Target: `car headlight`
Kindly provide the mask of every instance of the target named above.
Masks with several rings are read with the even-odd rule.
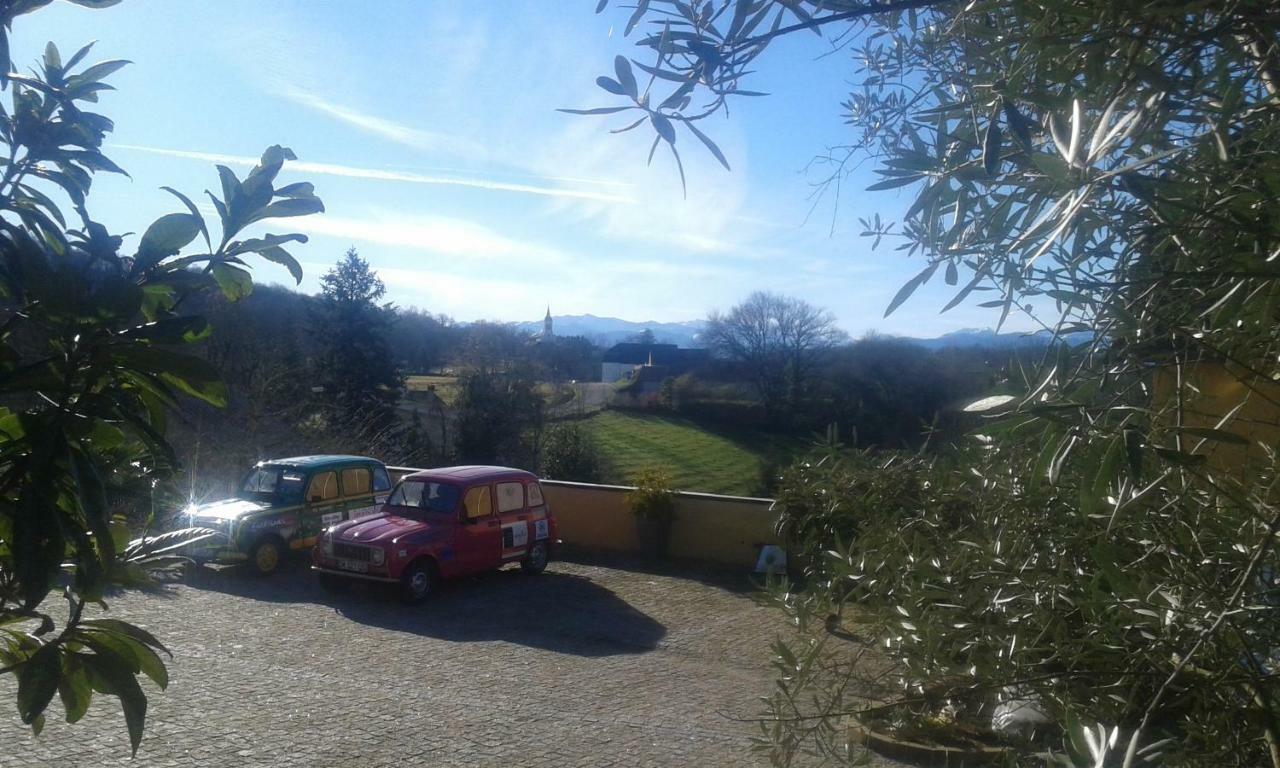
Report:
[[[371,552],[371,562],[375,565],[382,565],[385,561],[385,556],[386,554],[384,550],[380,548],[374,548]]]

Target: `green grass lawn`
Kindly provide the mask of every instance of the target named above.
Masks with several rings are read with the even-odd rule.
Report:
[[[424,392],[433,386],[437,394],[446,404],[451,405],[456,400],[458,391],[457,378],[453,376],[416,375],[406,376],[406,388],[410,394],[418,392]]]
[[[669,473],[676,489],[733,495],[755,495],[759,490],[762,464],[767,461],[785,461],[805,447],[805,441],[761,432],[724,430],[673,417],[612,411],[603,411],[581,422],[597,441],[607,463],[610,483],[628,484],[637,473],[646,467],[661,467]]]

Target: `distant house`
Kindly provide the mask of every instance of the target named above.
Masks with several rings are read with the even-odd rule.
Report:
[[[633,378],[642,374],[645,379],[678,376],[706,362],[710,356],[706,349],[683,349],[674,344],[618,343],[605,352],[602,359],[601,382],[612,383]]]

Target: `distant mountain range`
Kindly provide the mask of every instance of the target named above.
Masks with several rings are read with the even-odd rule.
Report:
[[[699,337],[706,324],[701,320],[681,322],[637,322],[608,317],[587,315],[553,316],[553,331],[558,336],[581,336],[604,348],[629,340],[646,330],[651,330],[657,342],[676,344],[681,347],[700,347]],[[517,328],[532,333],[540,333],[544,324],[541,320],[516,323]]]
[[[646,330],[651,330],[657,342],[675,344],[681,347],[701,347],[701,335],[705,328],[705,321],[699,320],[680,322],[638,322],[587,314],[583,315],[553,316],[553,331],[557,336],[581,336],[604,348],[629,340]],[[991,329],[962,329],[934,338],[898,337],[929,349],[988,347],[1002,349],[1032,348],[1045,346],[1052,335],[1046,331],[1031,333],[998,333]],[[532,333],[542,332],[542,320],[515,323],[518,329]],[[1091,340],[1093,334],[1086,332],[1065,334],[1065,340],[1072,345]]]
[[[1012,333],[999,333],[989,329],[963,329],[948,333],[936,338],[905,338],[908,340],[932,350],[952,348],[967,348],[982,347],[1004,349],[1035,348],[1047,346],[1052,337],[1052,333],[1047,331]],[[1090,341],[1093,337],[1092,332],[1075,332],[1064,334],[1061,338],[1072,346]]]

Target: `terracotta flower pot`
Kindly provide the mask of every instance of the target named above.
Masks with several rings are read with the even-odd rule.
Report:
[[[671,525],[669,520],[640,517],[635,517],[636,535],[640,553],[646,557],[660,559],[666,556]]]

